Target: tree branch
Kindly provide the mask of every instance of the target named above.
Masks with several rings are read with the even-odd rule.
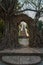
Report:
[[[6,13],[6,10],[2,5],[0,2],[0,6]]]
[[[33,2],[30,3],[32,4],[36,7],[38,6]]]
[[[22,12],[26,11],[30,11],[39,12],[43,12],[43,11],[39,10],[41,11],[30,9],[24,9],[24,10],[13,12],[10,16],[14,14],[22,13]]]
[[[40,9],[43,10],[43,7]]]

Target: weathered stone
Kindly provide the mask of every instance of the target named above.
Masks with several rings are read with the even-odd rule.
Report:
[[[29,64],[33,65],[34,64],[39,64],[37,63],[41,62],[41,58],[38,56],[2,56],[2,61],[7,63],[10,64]]]

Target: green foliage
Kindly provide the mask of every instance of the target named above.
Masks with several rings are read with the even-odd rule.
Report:
[[[1,18],[0,20],[0,39],[2,37],[4,29],[4,22]]]
[[[38,25],[38,29],[41,30],[43,29],[42,27],[43,25],[42,21],[40,21],[36,24]]]

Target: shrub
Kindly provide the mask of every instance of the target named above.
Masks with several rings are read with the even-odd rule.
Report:
[[[2,37],[4,29],[4,22],[1,18],[0,20],[0,39]]]

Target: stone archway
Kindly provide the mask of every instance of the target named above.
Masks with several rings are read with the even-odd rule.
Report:
[[[14,24],[16,24],[15,26],[16,26],[16,29],[18,33],[18,26],[20,24],[21,21],[25,21],[28,24],[28,29],[30,32],[29,32],[30,38],[29,38],[29,43],[31,43],[29,44],[31,46],[34,45],[34,40],[33,39],[34,38],[34,31],[35,31],[35,21],[31,17],[29,17],[26,14],[20,14],[15,16],[15,22],[14,22],[14,18],[13,19]],[[16,39],[18,38],[18,35],[16,34],[16,37],[15,37]],[[17,41],[16,42],[17,42]],[[18,44],[18,43],[17,44]]]

